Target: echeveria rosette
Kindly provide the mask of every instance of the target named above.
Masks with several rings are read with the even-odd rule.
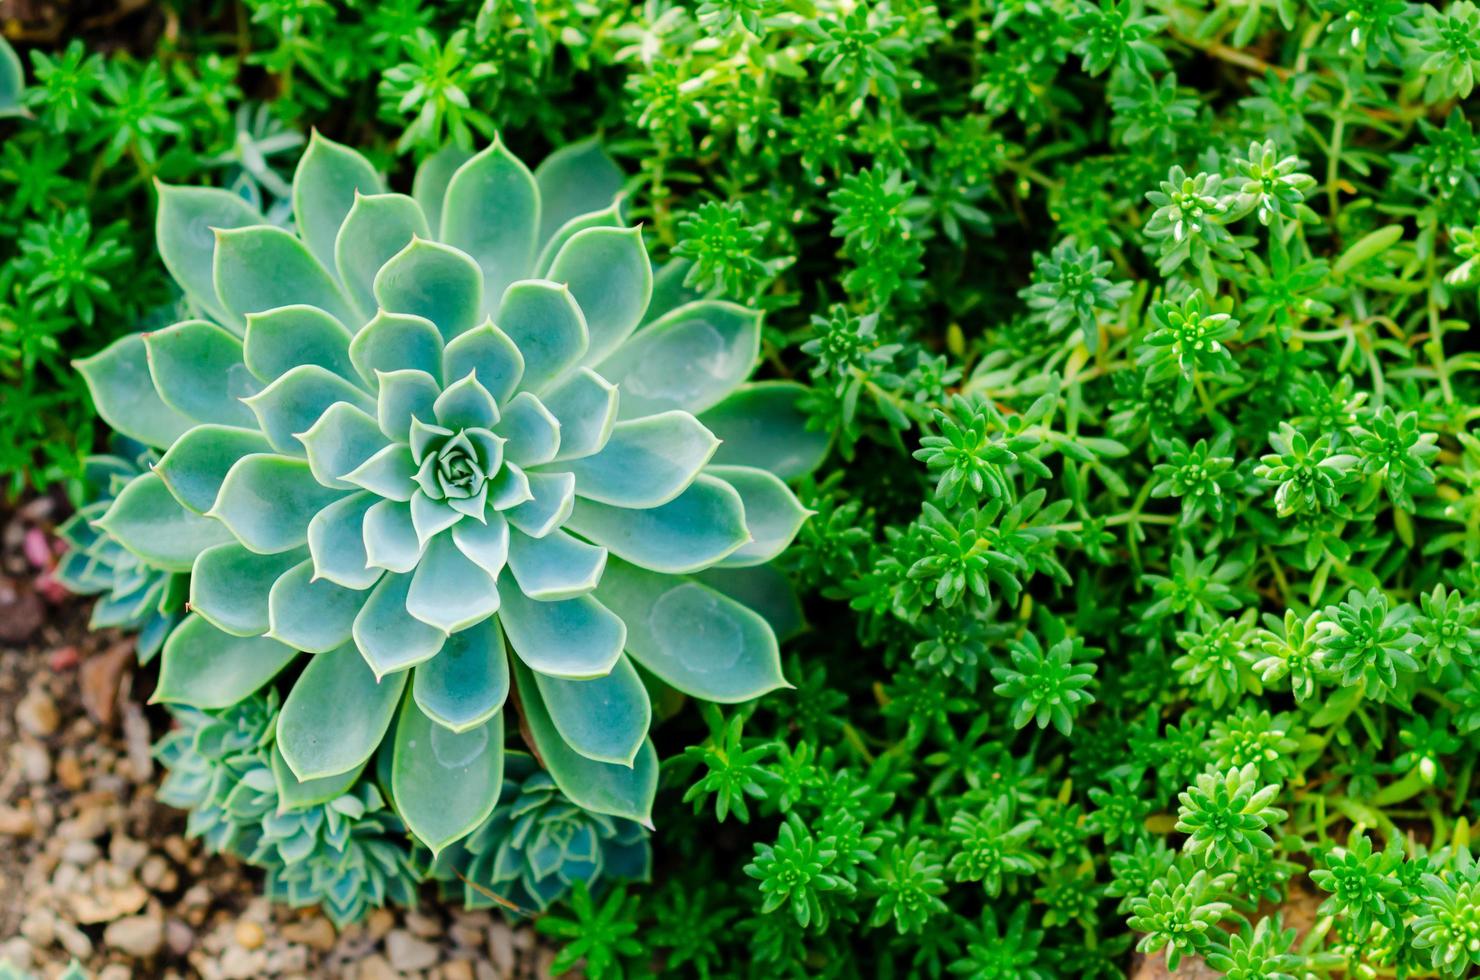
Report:
[[[54,572],[55,580],[73,594],[98,596],[91,613],[90,625],[94,630],[113,627],[137,632],[136,653],[145,664],[157,654],[170,630],[179,622],[186,600],[188,564],[167,568],[151,564],[118,543],[107,530],[108,516],[119,494],[158,459],[152,451],[123,438],[117,438],[112,455],[89,456],[84,461],[78,510],[56,530],[67,547]]]
[[[429,876],[442,882],[443,891],[461,898],[466,908],[502,907],[515,912],[541,912],[564,897],[576,882],[585,882],[594,893],[607,884],[625,880],[647,881],[651,872],[652,854],[648,831],[635,821],[589,812],[571,802],[527,753],[511,752],[507,755],[502,794],[491,816],[477,830],[440,854],[429,870]]]
[[[502,781],[503,705],[513,690],[531,744],[566,796],[590,811],[647,822],[658,775],[643,671],[677,690],[712,701],[746,701],[784,684],[771,622],[791,611],[767,595],[768,562],[787,546],[806,514],[784,481],[812,470],[826,451],[827,437],[804,431],[798,384],[747,381],[759,353],[759,315],[729,303],[685,298],[672,281],[655,282],[639,229],[623,227],[615,201],[622,177],[592,142],[556,152],[532,174],[498,142],[475,157],[444,151],[421,166],[411,196],[386,193],[371,165],[350,149],[315,136],[294,175],[296,234],[266,224],[241,199],[220,190],[161,187],[157,235],[163,260],[202,317],[119,342],[82,364],[100,414],[120,431],[165,450],[158,466],[125,489],[111,532],[147,560],[190,563],[192,613],[166,643],[157,699],[207,709],[231,705],[267,683],[303,650],[314,654],[284,702],[276,740],[290,774],[309,782],[357,774],[392,730],[389,788],[397,811],[434,852],[472,831],[492,813]]]

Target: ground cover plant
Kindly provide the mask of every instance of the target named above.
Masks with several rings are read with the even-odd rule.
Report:
[[[1472,88],[1480,60],[1480,10],[1473,3],[1319,2],[615,3],[248,0],[147,6],[125,37],[20,45],[24,90],[0,58],[0,341],[4,475],[12,494],[67,484],[79,508],[59,577],[100,598],[99,624],[139,628],[178,718],[156,751],[171,773],[162,791],[210,844],[265,867],[268,894],[351,921],[379,902],[462,901],[528,915],[591,975],[1121,977],[1149,956],[1237,977],[1467,976],[1480,967],[1480,876],[1470,843],[1480,712],[1480,403],[1475,340],[1480,162]],[[497,427],[519,396],[445,363],[464,336],[522,350],[510,282],[532,278],[553,308],[572,296],[593,344],[592,311],[651,273],[651,316],[627,313],[636,346],[688,300],[728,345],[677,344],[647,381],[676,386],[723,375],[730,390],[661,406],[615,377],[621,419],[681,410],[699,426],[648,444],[683,464],[675,493],[761,462],[780,516],[758,534],[746,489],[732,488],[728,542],[681,562],[563,502],[538,529],[566,527],[569,552],[540,566],[561,586],[541,598],[510,553],[491,591],[453,584],[410,599],[420,567],[469,553],[435,544],[502,511],[496,491],[559,453],[515,457]],[[575,700],[557,724],[546,684],[589,685],[597,669],[544,673],[519,644],[517,613],[573,590],[620,591],[624,567],[681,577],[747,549],[757,545],[747,578],[690,580],[777,635],[780,676],[729,695],[676,681],[644,654],[638,599],[608,660],[630,670],[607,722]],[[388,573],[342,582],[319,567],[315,515],[369,497],[405,507],[410,534],[379,534]],[[330,586],[362,602],[330,638],[280,631],[273,614]],[[302,712],[316,675],[352,666],[375,710]],[[446,809],[402,759],[429,748],[432,761],[486,777]],[[352,620],[382,606],[422,639],[378,647]],[[420,365],[429,411],[393,413],[386,379]],[[211,673],[244,643],[273,644],[272,671]],[[679,632],[710,653],[735,649],[734,633],[715,623]],[[195,537],[129,534],[126,503]],[[239,501],[218,490],[239,458],[265,470]],[[627,255],[559,266],[581,235]],[[485,167],[499,203],[448,205]],[[516,204],[586,192],[560,205],[574,228]],[[203,428],[196,470],[169,455]],[[720,400],[772,393],[778,415]],[[341,396],[282,394],[307,375]],[[293,315],[292,343],[253,344]],[[323,765],[330,730],[356,749]],[[266,494],[293,502],[286,515],[250,506]],[[380,205],[361,235],[337,229]],[[517,232],[520,259],[489,258]],[[613,279],[583,296],[582,269]],[[670,500],[650,487],[630,515]],[[232,376],[252,390],[197,383]]]

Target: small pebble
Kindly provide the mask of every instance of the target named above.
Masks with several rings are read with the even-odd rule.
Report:
[[[235,939],[238,945],[248,951],[259,949],[264,943],[266,938],[264,929],[259,923],[245,920],[237,923],[234,932]]]
[[[104,933],[104,942],[110,947],[137,958],[148,959],[158,954],[164,943],[164,923],[157,913],[121,918],[109,924]]]
[[[15,719],[19,727],[27,733],[40,737],[46,737],[55,733],[60,723],[60,714],[54,702],[45,692],[38,688],[34,688],[16,705]]]
[[[404,929],[397,929],[390,932],[386,939],[386,952],[391,964],[395,969],[405,972],[427,969],[435,965],[440,958],[438,947]]]

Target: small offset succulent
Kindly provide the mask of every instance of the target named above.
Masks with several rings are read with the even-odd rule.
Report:
[[[293,178],[296,232],[270,225],[241,198],[221,190],[161,185],[157,237],[163,261],[201,318],[120,340],[80,365],[100,413],[115,429],[163,452],[157,466],[124,487],[102,523],[115,540],[146,562],[190,572],[190,614],[165,643],[156,700],[206,710],[228,707],[263,687],[305,651],[312,654],[286,696],[276,728],[277,778],[316,787],[310,802],[327,803],[346,792],[384,741],[392,759],[384,784],[413,834],[436,853],[489,819],[503,786],[503,706],[512,693],[531,745],[565,796],[591,812],[647,823],[658,777],[647,680],[711,701],[742,702],[784,685],[774,629],[748,602],[769,608],[785,581],[765,565],[788,545],[807,514],[784,481],[811,471],[827,451],[827,436],[804,431],[800,384],[747,381],[757,359],[761,326],[754,310],[689,295],[678,282],[654,277],[640,231],[620,223],[621,174],[593,142],[564,148],[532,173],[498,141],[474,157],[453,149],[427,159],[409,196],[390,192],[357,152],[315,135]]]
[[[512,751],[506,756],[503,791],[491,817],[468,837],[442,853],[428,874],[443,881],[444,889],[459,895],[468,909],[498,906],[526,912],[543,911],[565,897],[577,881],[585,883],[595,894],[600,887],[620,880],[648,880],[652,862],[648,831],[634,821],[589,812],[573,804],[529,755]]]
[[[90,624],[93,629],[113,627],[138,632],[136,651],[140,661],[146,663],[158,653],[171,629],[181,620],[188,588],[188,566],[164,567],[147,562],[115,541],[105,530],[109,513],[119,492],[158,461],[156,453],[125,438],[117,438],[114,455],[92,456],[84,460],[81,497],[78,510],[56,531],[68,547],[53,573],[58,583],[74,594],[99,596],[92,609]]]
[[[370,780],[362,780],[325,801],[320,787],[296,782],[288,772],[273,742],[280,709],[275,691],[254,695],[222,711],[174,708],[177,725],[155,748],[156,756],[169,772],[158,793],[163,802],[190,810],[187,833],[202,839],[211,851],[233,854],[266,870],[268,897],[296,907],[318,904],[339,927],[360,920],[371,909],[392,902],[414,906],[419,879],[401,820],[387,807],[381,793]]]

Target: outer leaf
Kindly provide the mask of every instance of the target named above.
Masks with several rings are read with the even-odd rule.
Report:
[[[753,466],[769,470],[785,480],[797,479],[815,470],[827,455],[831,442],[830,433],[806,429],[807,416],[800,403],[807,390],[804,386],[790,382],[761,382],[743,386],[723,402],[700,415],[700,420],[723,442],[713,460],[716,464]]]
[[[375,418],[365,411],[347,402],[336,402],[328,407],[309,429],[297,437],[306,451],[310,467],[316,480],[326,487],[341,489],[354,489],[355,485],[342,478],[358,469],[370,459],[387,448],[388,443]]]
[[[527,598],[516,589],[506,589],[500,617],[507,639],[521,661],[539,673],[575,679],[587,679],[604,676],[611,671],[621,653],[626,635],[626,627],[620,618],[590,596],[551,602],[541,602]]]
[[[582,756],[595,761],[631,767],[645,743],[652,713],[649,695],[636,670],[625,657],[621,657],[607,677],[588,680],[569,680],[534,674],[544,706],[561,737],[569,747]]]
[[[265,634],[269,627],[268,595],[280,577],[303,559],[300,551],[271,555],[261,555],[247,549],[234,540],[205,550],[195,561],[190,582],[189,607],[222,631],[239,636],[255,636]]]
[[[192,420],[163,401],[155,388],[150,374],[143,335],[133,334],[121,338],[91,357],[75,361],[75,366],[84,377],[99,415],[117,432],[150,446],[166,448],[192,426]]]
[[[261,688],[297,656],[297,651],[277,641],[263,637],[236,637],[220,631],[198,615],[186,616],[165,642],[159,680],[151,702],[178,703],[205,710],[229,707]]]
[[[244,366],[242,342],[224,329],[201,320],[190,320],[144,335],[150,374],[156,389],[165,403],[198,422],[250,427],[255,420],[242,399],[256,393],[261,387]]]
[[[155,471],[178,501],[193,512],[203,514],[214,505],[222,483],[232,466],[240,459],[249,454],[270,452],[271,447],[265,436],[255,429],[210,425],[201,425],[190,429],[174,443],[155,466]]]
[[[752,467],[728,466],[710,466],[705,472],[726,482],[740,494],[745,510],[745,523],[754,539],[723,560],[722,564],[729,566],[746,566],[762,564],[776,558],[788,547],[811,512],[804,508],[787,485],[773,473]]]
[[[313,656],[284,703],[277,723],[277,744],[290,770],[300,780],[318,779],[343,773],[363,765],[378,747],[390,725],[407,679],[404,672],[379,681],[352,645],[347,644],[333,651]]]
[[[434,405],[441,388],[431,376],[421,371],[408,369],[379,373],[379,391],[376,412],[380,426],[387,437],[398,443],[408,443],[410,436],[412,418],[419,418],[426,424],[435,420]]]
[[[590,341],[584,363],[597,364],[622,344],[638,325],[652,294],[652,270],[639,228],[619,229],[596,227],[579,232],[566,243],[553,261],[549,274],[550,279],[568,284],[585,317]]]
[[[436,324],[444,339],[450,341],[478,324],[483,317],[483,274],[477,263],[463,252],[442,244],[417,238],[385,263],[375,277],[373,290],[377,303],[386,311],[421,316]]]
[[[270,383],[294,368],[303,365],[317,365],[351,382],[356,380],[349,353],[351,334],[344,324],[328,313],[313,306],[291,305],[248,316],[244,345],[244,358],[247,368],[263,382]]]
[[[778,646],[770,626],[760,615],[712,588],[690,579],[676,579],[647,571],[619,561],[611,561],[596,595],[628,624],[627,651],[638,662],[669,685],[692,696],[723,703],[739,703],[787,685],[782,676]]]
[[[761,313],[730,303],[704,299],[672,311],[634,336],[599,365],[602,375],[619,386],[622,392],[621,414],[625,418],[639,418],[675,408],[697,413],[716,405],[738,388],[752,372],[760,351]]]
[[[564,524],[574,505],[575,478],[572,473],[534,473],[527,476],[533,499],[506,511],[505,516],[512,525],[532,538],[542,538]]]
[[[365,314],[374,311],[376,304],[373,287],[375,277],[381,268],[416,237],[431,238],[431,232],[421,209],[413,199],[400,194],[377,194],[366,196],[357,195],[338,233],[334,246],[333,262],[349,296]]]
[[[297,237],[282,229],[265,225],[218,231],[214,260],[214,279],[221,304],[240,322],[249,314],[291,305],[311,305],[321,309],[345,323],[354,322],[356,318],[351,306],[330,274]]]
[[[301,157],[293,179],[292,196],[293,212],[298,230],[310,250],[326,268],[334,269],[336,238],[358,196],[380,194],[383,190],[382,182],[369,162],[355,150],[326,138],[314,130],[310,136],[309,145]]]
[[[720,442],[690,413],[677,410],[616,424],[609,440],[599,453],[561,465],[575,475],[577,496],[620,507],[651,508],[671,501],[687,488],[716,451]]]
[[[429,227],[440,228],[444,200],[447,187],[456,171],[473,155],[452,143],[423,160],[416,173],[413,182],[413,196],[425,214]]]
[[[542,280],[529,280],[512,284],[504,294],[498,313],[498,326],[515,343],[524,361],[523,387],[537,393],[579,364],[590,344],[585,319],[568,287]]]
[[[236,194],[214,188],[173,186],[155,181],[159,199],[156,221],[156,241],[161,258],[170,273],[192,302],[219,322],[238,333],[242,330],[243,320],[224,306],[218,297],[214,278],[216,230],[241,228],[267,224],[262,214]]]
[[[523,391],[507,404],[500,422],[494,429],[495,433],[507,440],[504,457],[510,462],[522,467],[548,462],[556,456],[560,443],[560,425],[556,419],[532,393]]]
[[[508,695],[510,680],[508,661],[501,630],[495,618],[488,618],[466,630],[450,636],[437,656],[414,669],[412,694],[422,712],[439,725],[455,732],[467,731],[492,719],[501,709]]]
[[[577,234],[589,228],[603,227],[608,228],[623,228],[624,223],[619,202],[615,200],[603,209],[574,217],[557,228],[541,247],[535,266],[535,278],[548,279],[550,269],[555,257],[568,241]]]
[[[197,556],[209,547],[232,540],[229,531],[219,523],[191,512],[179,503],[156,474],[145,473],[132,480],[119,494],[96,524],[110,534],[122,547],[155,567],[178,572],[189,571]]]
[[[502,515],[489,515],[486,524],[475,521],[462,521],[453,527],[451,534],[453,540],[464,555],[482,568],[496,580],[506,563],[510,536],[509,527]]]
[[[609,439],[618,415],[619,390],[589,368],[582,368],[541,399],[546,407],[557,420],[560,427],[560,446],[555,460],[579,459],[600,451]]]
[[[497,803],[502,786],[504,763],[502,718],[496,717],[460,734],[438,725],[424,714],[411,697],[403,702],[395,735],[391,785],[396,808],[412,834],[436,855],[445,847],[469,834],[488,819]]]
[[[325,653],[351,641],[353,621],[371,594],[368,590],[349,589],[314,575],[314,563],[310,560],[299,564],[278,578],[270,592],[268,602],[268,635],[298,649],[313,653]]]
[[[795,590],[784,574],[773,565],[759,565],[740,568],[722,566],[704,570],[694,575],[696,580],[718,591],[765,618],[778,639],[783,641],[801,632],[806,626],[801,605]]]
[[[540,757],[561,791],[577,805],[593,812],[626,818],[651,826],[651,808],[656,792],[658,773],[657,754],[650,741],[645,741],[630,767],[599,762],[581,756],[566,744],[550,717],[530,670],[516,660],[514,667],[523,715]]]
[[[364,545],[368,562],[373,569],[383,568],[398,573],[410,572],[415,568],[422,552],[422,544],[416,531],[409,504],[381,499],[368,509],[363,520]]]
[[[577,216],[610,207],[625,183],[622,172],[601,147],[599,140],[592,138],[569,144],[553,152],[542,161],[534,173],[542,205],[540,220],[539,241],[545,242],[566,223]]]
[[[491,145],[464,163],[453,176],[447,188],[441,220],[441,239],[472,257],[483,270],[487,310],[494,308],[508,285],[532,272],[540,217],[540,195],[533,176],[496,138]]]
[[[303,455],[304,446],[300,436],[312,430],[329,408],[336,403],[345,402],[367,411],[374,409],[374,403],[366,393],[340,376],[314,364],[305,364],[288,371],[259,393],[247,399],[246,404],[255,416],[262,430],[277,451],[293,455]]]
[[[622,508],[578,498],[567,527],[630,562],[652,570],[677,574],[693,571],[715,564],[750,541],[740,494],[724,482],[701,474],[687,489],[671,501],[655,508],[638,510]]]
[[[238,461],[227,474],[216,502],[208,516],[219,518],[244,545],[256,552],[266,554],[290,550],[306,544],[308,524],[316,513],[343,496],[341,492],[325,488],[314,479],[307,461],[273,454],[253,454]]]
[[[298,780],[286,763],[278,746],[274,742],[271,760],[271,767],[279,798],[279,811],[293,811],[328,803],[344,795],[360,777],[363,767],[357,767],[333,776],[303,781]]]
[[[447,636],[445,632],[430,626],[409,614],[406,606],[411,580],[410,575],[386,574],[376,586],[369,599],[356,618],[353,627],[354,640],[365,660],[377,677],[399,672],[435,656],[441,648]]]
[[[21,103],[25,86],[23,70],[19,58],[4,37],[0,37],[0,118],[27,115]]]

